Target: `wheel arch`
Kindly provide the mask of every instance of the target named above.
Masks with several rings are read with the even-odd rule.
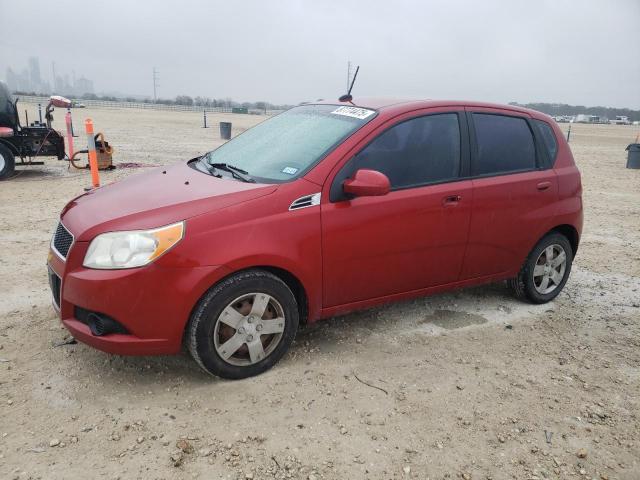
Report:
[[[228,270],[224,276],[218,279],[205,290],[193,306],[189,317],[190,319],[202,298],[213,288],[230,277],[245,272],[255,270],[260,270],[268,272],[274,275],[284,282],[293,293],[298,304],[299,320],[299,324],[306,324],[309,317],[309,297],[306,289],[300,278],[285,268],[266,264],[264,265],[257,265]],[[188,319],[184,328],[188,327],[189,321]]]
[[[547,232],[545,234],[543,237],[551,233],[556,232],[561,234],[566,237],[571,245],[573,252],[573,256],[575,257],[579,244],[579,234],[576,228],[569,224],[562,224],[553,228]]]
[[[508,284],[512,289],[517,297],[521,299],[526,299],[533,303],[545,303],[555,298],[561,291],[568,278],[568,274],[571,270],[571,264],[572,260],[575,256],[579,243],[579,232],[573,225],[564,223],[555,226],[544,233],[537,241],[530,251],[517,274],[513,277],[508,279]],[[539,244],[548,236],[554,234],[558,234],[564,237],[573,251],[572,258],[567,261],[567,269],[561,282],[558,287],[550,292],[534,292],[535,285],[532,286],[533,279],[530,261],[533,260],[534,273],[537,257],[532,255]]]
[[[546,236],[553,233],[558,233],[566,237],[571,246],[574,259],[579,245],[580,236],[577,229],[572,224],[564,223],[555,226],[546,231],[535,240],[533,244],[529,246],[524,256],[520,262],[520,266],[513,273],[515,276],[520,271],[526,262],[528,257],[537,244]]]
[[[20,157],[20,153],[17,147],[12,143],[6,140],[7,139],[0,138],[0,144],[1,144],[8,148],[13,155],[16,156]]]
[[[257,266],[249,269],[255,269],[264,270],[274,275],[282,280],[290,289],[296,298],[298,304],[299,316],[299,324],[306,324],[308,320],[309,310],[309,301],[307,292],[303,284],[297,276],[285,269],[278,267],[266,265],[261,266]]]

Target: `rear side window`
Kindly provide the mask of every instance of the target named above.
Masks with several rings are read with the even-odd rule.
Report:
[[[451,180],[459,177],[460,163],[460,130],[457,113],[437,114],[412,119],[401,123],[384,132],[354,157],[348,168],[350,177],[357,169],[372,169],[382,172],[389,178],[392,189],[397,189]]]
[[[543,144],[547,152],[549,159],[552,165],[554,163],[558,148],[558,146],[555,134],[551,126],[547,123],[543,121],[539,120],[534,120],[539,129]]]
[[[489,175],[531,170],[536,168],[536,153],[533,135],[526,120],[522,118],[491,114],[485,114],[473,113],[473,119],[477,142],[477,155],[473,167],[473,175]]]

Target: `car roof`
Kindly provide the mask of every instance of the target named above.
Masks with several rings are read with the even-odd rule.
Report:
[[[365,97],[357,97],[348,102],[325,100],[310,103],[318,104],[349,105],[381,111],[392,110],[409,111],[424,108],[442,107],[451,106],[489,108],[508,110],[521,113],[525,113],[533,116],[539,118],[545,115],[533,110],[513,105],[509,105],[486,102],[454,100],[414,99],[406,98]]]

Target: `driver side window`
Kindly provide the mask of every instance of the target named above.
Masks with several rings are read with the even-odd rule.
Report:
[[[353,176],[358,169],[369,169],[381,172],[389,178],[392,190],[415,187],[433,183],[440,183],[458,178],[460,174],[461,139],[458,113],[442,113],[414,118],[398,124],[383,132],[350,160],[336,177],[331,191],[332,202],[341,198],[342,181]],[[337,182],[339,188],[334,192]]]

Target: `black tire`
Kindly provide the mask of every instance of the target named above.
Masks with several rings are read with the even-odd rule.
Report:
[[[540,304],[548,302],[554,299],[563,289],[569,277],[573,259],[573,250],[571,244],[565,236],[556,232],[548,234],[539,241],[529,254],[518,276],[508,281],[510,287],[518,298],[523,300],[527,300],[532,303]],[[542,293],[536,287],[536,283],[533,273],[537,263],[542,254],[547,248],[554,245],[560,246],[564,250],[566,257],[566,264],[562,278],[560,282],[556,284],[554,289],[548,293]]]
[[[294,295],[286,284],[278,277],[268,272],[260,270],[247,270],[233,275],[211,288],[200,300],[193,313],[187,327],[185,340],[190,353],[194,359],[207,373],[227,379],[241,379],[261,374],[277,363],[287,351],[295,338],[299,321],[298,306]],[[278,342],[262,360],[246,365],[232,365],[220,355],[214,342],[214,336],[219,334],[215,324],[221,323],[218,328],[231,328],[219,321],[220,315],[239,298],[254,293],[265,293],[278,303],[284,317],[284,328]],[[261,340],[264,335],[256,334],[257,338]],[[234,336],[239,334],[239,330],[235,329]]]
[[[15,166],[15,159],[13,154],[7,146],[0,143],[0,156],[3,158],[0,158],[0,181],[10,178],[14,174]]]

